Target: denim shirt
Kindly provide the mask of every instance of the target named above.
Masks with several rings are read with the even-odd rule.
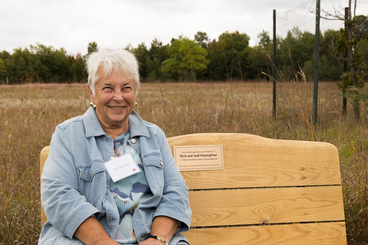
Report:
[[[104,228],[110,237],[114,237],[118,225],[119,215],[114,199],[109,187],[111,179],[104,165],[114,154],[113,140],[111,136],[106,135],[101,126],[93,108],[89,108],[84,115],[70,119],[57,126],[52,138],[50,146],[50,153],[46,161],[41,178],[41,201],[48,220],[45,224],[40,235],[39,244],[83,244],[73,237],[73,235],[81,223],[93,214]],[[175,163],[166,138],[162,130],[155,125],[142,120],[134,110],[129,116],[129,122],[131,137],[128,142],[141,157],[148,184],[153,196],[138,205],[133,216],[133,226],[138,242],[142,241],[146,235],[150,233],[153,219],[158,216],[167,216],[179,221],[179,230],[172,238],[170,245],[176,244],[180,241],[188,241],[181,233],[189,230],[191,218],[191,211],[189,206],[188,189]]]

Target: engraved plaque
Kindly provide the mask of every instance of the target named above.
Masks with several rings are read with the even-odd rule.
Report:
[[[223,151],[223,145],[198,145],[194,146],[173,146],[174,151],[174,155],[175,161],[180,171],[187,171],[210,170],[220,170],[224,168]]]

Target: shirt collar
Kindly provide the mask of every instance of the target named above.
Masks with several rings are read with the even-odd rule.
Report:
[[[128,118],[130,131],[131,135],[132,138],[138,136],[142,136],[150,138],[150,135],[148,130],[144,122],[138,114],[133,110],[129,116]]]
[[[83,116],[83,121],[86,131],[86,137],[95,137],[99,136],[106,135],[101,126],[97,116],[95,112],[94,108],[90,107],[85,113]],[[128,119],[130,129],[131,137],[141,136],[150,137],[150,135],[146,126],[144,122],[138,114],[133,110]]]

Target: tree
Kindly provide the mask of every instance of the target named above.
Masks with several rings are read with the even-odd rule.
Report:
[[[76,80],[76,82],[86,82],[88,76],[86,68],[86,61],[84,57],[79,53],[77,53],[77,54],[75,57],[70,55],[68,56],[70,67],[70,76],[71,80]]]
[[[208,49],[210,62],[209,67],[209,74],[213,79],[220,80],[229,80],[238,79],[245,80],[246,77],[252,77],[251,68],[249,58],[249,54],[251,50],[249,46],[249,42],[250,38],[247,34],[236,31],[231,33],[227,32],[222,33],[219,37],[218,41],[214,40],[208,44]]]
[[[60,81],[66,82],[70,82],[70,66],[68,56],[65,49],[61,48],[60,50],[54,50],[51,55],[52,64],[50,67],[51,73],[54,81],[57,82],[62,82]]]
[[[271,46],[271,39],[268,32],[263,30],[260,34],[257,35],[259,36],[257,36],[259,40],[258,45],[259,46],[264,50],[269,50],[269,49]]]
[[[207,48],[207,44],[209,40],[208,36],[206,32],[202,32],[198,31],[196,35],[195,33],[195,41],[199,43],[200,47],[205,48]]]
[[[98,51],[98,46],[96,42],[91,42],[87,44],[89,45],[88,46],[87,51],[88,51],[87,55],[89,55],[94,52]]]
[[[263,72],[267,74],[271,74],[272,67],[273,65],[270,59],[271,58],[272,48],[272,44],[271,39],[268,32],[267,32],[263,30],[259,35],[258,33],[258,40],[259,38],[258,46],[251,48],[250,57],[249,55],[250,59],[251,68],[253,76],[252,78],[255,79],[260,79],[265,78],[265,75],[262,75],[262,71]],[[271,76],[268,77],[271,79]]]
[[[48,47],[44,45],[37,43],[37,45],[36,46],[30,45],[30,49],[34,57],[33,67],[38,77],[38,79],[37,80],[45,82],[49,82],[53,81],[52,72],[51,74],[53,60],[52,59],[53,47],[51,46]]]
[[[341,59],[336,59],[331,55],[332,49],[335,45],[336,42],[339,38],[339,30],[332,30],[330,29],[325,31],[321,37],[320,53],[319,78],[322,80],[327,80],[336,81],[341,78],[341,71],[343,71],[343,63]],[[336,53],[337,56],[342,57],[344,53]]]
[[[353,19],[346,22],[347,29],[340,29],[340,37],[336,45],[336,49],[340,51],[346,49],[348,61],[350,69],[342,75],[342,81],[338,83],[339,87],[342,91],[347,91],[348,94],[350,94],[353,101],[353,106],[354,114],[356,121],[360,121],[360,102],[359,98],[355,96],[357,89],[363,88],[365,84],[364,80],[366,67],[363,57],[360,51],[360,41],[356,37],[356,18]]]
[[[261,47],[263,46],[257,46],[250,48],[249,58],[250,64],[251,76],[249,76],[249,78],[254,79],[260,79],[271,78],[271,76],[267,76],[262,74],[262,72],[266,73],[267,74],[271,74],[271,68],[270,59],[266,51]]]
[[[168,49],[169,58],[162,62],[163,66],[163,71],[169,73],[176,72],[180,74],[180,81],[181,79],[182,70],[186,70],[188,79],[191,80],[191,77],[195,77],[194,71],[199,70],[204,70],[209,62],[206,58],[207,52],[205,49],[200,47],[199,43],[196,42],[185,37],[179,37],[179,39],[174,40],[171,45]]]
[[[358,38],[364,37],[364,32],[366,21],[366,17],[356,16],[357,0],[354,0],[354,11],[353,9],[352,0],[349,0],[349,5],[347,9],[347,17],[336,14],[325,13],[325,19],[341,20],[345,22],[345,29],[340,29],[340,33],[339,38],[334,47],[335,52],[346,52],[349,66],[349,71],[343,73],[342,80],[338,84],[341,91],[350,95],[353,100],[353,107],[355,120],[360,121],[360,103],[359,96],[357,96],[357,91],[364,86],[364,78],[366,67],[360,48],[360,43],[362,40]]]
[[[168,59],[169,57],[168,49],[169,45],[164,45],[157,39],[155,39],[151,42],[151,46],[148,52],[149,61],[148,64],[148,76],[149,80],[156,80],[160,79],[162,80],[166,80],[166,78],[161,68],[164,60]]]
[[[237,31],[236,31],[232,33],[225,32],[219,36],[219,42],[223,41],[225,46],[226,50],[227,51],[223,50],[227,60],[228,60],[228,64],[227,64],[229,76],[231,81],[235,77],[237,77],[244,81],[245,73],[245,69],[250,67],[247,61],[249,54],[249,40],[250,40],[249,36],[245,33],[241,34]],[[234,74],[239,74],[237,75]]]
[[[148,77],[149,72],[148,68],[149,64],[149,59],[148,50],[145,44],[146,43],[140,43],[137,48],[133,49],[133,53],[134,53],[139,63],[139,68],[140,78],[142,81],[146,81]]]
[[[15,83],[15,68],[12,55],[6,51],[2,51],[0,54],[0,58],[3,60],[6,73],[3,74],[7,77],[3,78],[5,79],[7,84],[11,84]]]
[[[358,40],[367,39],[368,39],[368,17],[363,15],[357,15],[359,16],[355,16],[356,26],[356,37]]]
[[[6,80],[6,79],[8,76],[8,74],[4,60],[1,57],[0,60],[0,80],[1,82]]]
[[[286,77],[294,77],[301,68],[303,68],[307,61],[312,60],[314,53],[314,34],[306,31],[302,33],[299,28],[295,27],[290,31],[288,31],[287,36],[281,42],[279,48],[277,57],[277,61],[278,69],[282,71],[283,75]]]
[[[209,77],[213,80],[230,80],[228,72],[227,65],[226,57],[224,53],[225,47],[224,42],[220,43],[215,39],[214,39],[208,43],[208,58],[210,62],[208,66],[208,71]]]
[[[366,64],[368,64],[368,38],[366,39],[362,39],[360,42],[360,51],[363,57],[365,65]],[[365,81],[367,81],[368,80],[367,76],[366,74]]]

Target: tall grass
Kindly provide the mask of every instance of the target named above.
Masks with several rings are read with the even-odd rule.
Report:
[[[163,129],[168,137],[185,134],[209,132],[224,132],[249,133],[271,138],[301,140],[309,140],[330,142],[338,148],[341,162],[348,241],[349,245],[368,244],[367,230],[368,226],[367,193],[367,159],[368,143],[367,114],[363,114],[361,121],[357,124],[354,119],[351,105],[349,105],[347,117],[342,117],[342,99],[334,83],[320,83],[319,88],[318,124],[314,127],[311,123],[313,90],[313,84],[304,82],[285,83],[277,87],[277,119],[272,119],[272,84],[260,82],[245,83],[217,83],[143,84],[137,98],[138,106],[136,110],[142,118],[158,125]],[[44,146],[49,144],[52,133],[57,124],[69,118],[84,113],[89,103],[87,85],[73,85],[46,85],[0,86],[0,219],[0,244],[36,244],[40,232],[39,153]]]

